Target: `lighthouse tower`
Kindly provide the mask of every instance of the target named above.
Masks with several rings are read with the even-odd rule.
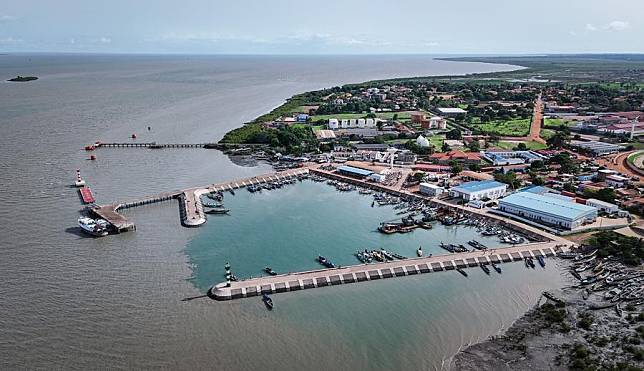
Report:
[[[81,177],[80,173],[80,169],[76,169],[77,177],[76,176],[75,186],[78,187],[83,187],[85,186],[85,182]]]

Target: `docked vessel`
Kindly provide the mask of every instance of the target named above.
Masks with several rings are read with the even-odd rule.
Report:
[[[230,211],[229,209],[221,208],[209,208],[204,211],[204,212],[208,214],[218,214],[220,215],[229,213]]]
[[[468,277],[467,271],[466,273],[463,269],[460,268],[455,269],[462,275],[465,277]]]
[[[271,267],[265,267],[264,270],[266,273],[272,276],[273,276],[277,275],[277,271],[276,273]]]
[[[262,300],[266,306],[268,310],[272,310],[274,306],[272,299],[265,293],[263,293],[262,296]]]
[[[419,247],[416,252],[418,257],[422,257],[423,255],[422,247]]]
[[[78,219],[78,224],[82,231],[93,236],[99,237],[103,237],[108,235],[108,222],[102,219],[94,219],[87,217],[82,217]]]
[[[320,255],[317,259],[319,263],[328,268],[334,268],[335,266],[335,265],[324,257]]]

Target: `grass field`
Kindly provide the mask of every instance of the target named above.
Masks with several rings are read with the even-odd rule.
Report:
[[[634,153],[628,156],[627,160],[630,164],[634,165],[639,168],[642,168],[641,159],[644,155],[644,151],[637,151],[639,152],[634,152]],[[638,164],[639,162],[639,166]]]
[[[519,144],[517,142],[499,141],[500,142],[493,143],[491,144],[495,147],[496,147],[504,149],[511,150]],[[546,149],[547,145],[537,142],[531,141],[529,142],[524,142],[529,150],[537,150]]]
[[[528,135],[530,126],[530,119],[514,119],[516,120],[500,121],[495,121],[487,123],[481,124],[476,125],[476,128],[486,133],[491,134],[495,134],[501,136],[514,136],[519,137]]]
[[[317,115],[311,116],[311,121],[314,122],[321,120],[327,121],[332,118],[341,119],[352,119],[365,118],[367,114],[365,113],[339,113],[341,114]],[[401,120],[409,120],[411,117],[411,112],[407,111],[401,112],[386,112],[376,113],[376,117],[379,118],[388,120],[393,118],[394,115],[397,115],[397,118]]]
[[[573,122],[569,120],[560,119],[552,118],[545,118],[544,121],[544,128],[558,128],[562,125],[570,126]]]

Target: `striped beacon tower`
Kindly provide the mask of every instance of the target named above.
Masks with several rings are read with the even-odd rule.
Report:
[[[80,169],[76,169],[77,177],[75,182],[75,186],[77,187],[81,187],[85,186],[85,181],[81,178]]]
[[[226,262],[225,267],[226,275],[227,285],[229,288],[231,284],[231,280],[232,276],[230,269],[230,264],[227,262]]]

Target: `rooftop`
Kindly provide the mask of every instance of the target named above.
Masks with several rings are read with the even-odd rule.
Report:
[[[352,173],[359,175],[366,176],[370,175],[373,173],[372,171],[359,168],[351,166],[344,165],[337,168],[340,171]]]
[[[500,200],[500,204],[508,204],[522,208],[545,214],[562,217],[568,220],[575,220],[589,213],[598,211],[593,207],[553,197],[545,196],[528,192],[517,192],[506,197]]]
[[[468,112],[460,108],[438,108],[438,110],[442,113],[447,113],[458,114],[464,113]]]
[[[460,192],[470,193],[475,192],[491,189],[499,187],[507,187],[507,185],[494,180],[486,180],[484,181],[475,181],[467,182],[455,187],[450,188],[453,190],[456,190]]]

